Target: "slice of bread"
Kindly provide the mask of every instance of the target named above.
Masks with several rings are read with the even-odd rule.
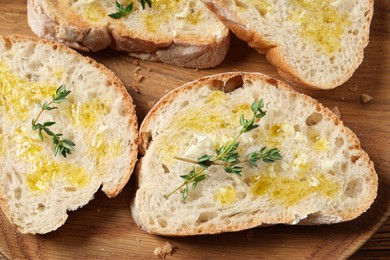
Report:
[[[288,0],[273,1],[269,0],[203,0],[210,9],[217,14],[220,18],[235,34],[261,53],[266,53],[269,61],[277,67],[279,74],[289,80],[308,87],[322,89],[332,89],[342,84],[349,79],[363,60],[363,50],[368,45],[369,28],[373,12],[373,0],[343,1],[339,0],[313,1],[296,0],[292,1]]]
[[[89,202],[100,187],[110,197],[115,197],[127,183],[134,168],[138,152],[138,127],[133,103],[124,86],[114,74],[102,65],[81,55],[65,46],[44,40],[21,36],[0,36],[0,109],[2,116],[0,122],[0,206],[9,220],[23,233],[47,233],[63,225],[67,217],[67,210],[75,210]],[[39,139],[38,132],[32,129],[32,120],[37,118],[41,108],[34,103],[50,102],[55,91],[61,84],[71,91],[64,102],[51,105],[59,108],[48,111],[44,110],[36,123],[56,122],[48,129],[56,134],[63,133],[62,138],[75,142],[75,149],[66,158],[60,155],[54,156],[55,145],[49,136],[43,131],[43,141]]]
[[[132,215],[138,225],[148,232],[156,234],[179,236],[237,231],[267,224],[328,224],[346,221],[356,218],[368,209],[375,199],[377,191],[377,176],[372,162],[362,149],[356,135],[342,123],[337,116],[318,102],[307,96],[298,93],[284,83],[261,74],[241,73],[226,73],[200,79],[185,85],[169,93],[159,101],[146,117],[140,128],[140,149],[142,156],[136,171],[137,189],[131,203]],[[205,154],[211,155],[224,144],[231,142],[240,130],[240,116],[251,118],[251,103],[264,99],[266,115],[258,121],[259,127],[240,136],[237,150],[240,160],[244,160],[248,154],[263,147],[279,149],[282,159],[272,163],[261,162],[256,168],[244,163],[240,176],[225,172],[222,166],[212,165],[204,171],[205,179],[197,184],[195,190],[189,183],[187,200],[182,200],[184,189],[174,192],[184,181],[182,175],[187,175],[192,169],[201,170],[200,166],[173,158],[178,156],[193,161]]]
[[[28,0],[28,22],[33,32],[41,37],[58,41],[74,48],[86,51],[99,51],[109,46],[114,49],[127,52],[132,56],[147,60],[153,60],[184,67],[195,68],[206,68],[215,66],[222,62],[229,48],[229,30],[218,19],[201,1],[189,0],[164,0],[152,1],[152,7],[146,6],[143,10],[139,1],[133,1],[133,10],[125,17],[114,19],[107,15],[117,12],[115,1],[94,0],[72,1],[40,0]],[[125,8],[132,1],[124,0],[120,1]]]

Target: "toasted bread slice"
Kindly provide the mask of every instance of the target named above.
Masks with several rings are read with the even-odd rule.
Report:
[[[86,51],[99,51],[109,46],[114,49],[127,52],[132,56],[147,60],[154,60],[183,67],[196,68],[206,68],[218,65],[224,58],[229,48],[229,31],[201,1],[187,0],[166,0],[152,1],[151,9],[147,4],[143,10],[140,2],[133,2],[133,9],[129,14],[118,19],[113,19],[107,15],[117,12],[115,1],[94,0],[86,1],[28,0],[28,21],[31,28],[38,36],[58,41],[74,48]],[[121,1],[125,8],[132,1]]]
[[[279,74],[289,80],[311,88],[322,89],[332,89],[342,84],[349,79],[363,60],[363,50],[368,44],[370,24],[373,12],[373,0],[367,0],[351,1],[333,0],[320,1],[286,0],[277,1],[263,0],[204,0],[207,6],[217,14],[220,18],[235,34],[261,53],[265,53],[269,61],[277,67]]]
[[[0,128],[0,206],[10,221],[23,233],[47,233],[63,225],[67,217],[67,210],[75,210],[89,202],[100,187],[110,197],[115,197],[127,183],[133,171],[138,152],[138,127],[133,103],[124,86],[114,74],[102,65],[81,55],[65,46],[44,40],[22,36],[0,36],[0,109],[1,113]],[[74,150],[65,157],[60,154],[54,155],[56,146],[46,130],[42,131],[42,141],[32,126],[32,119],[38,119],[35,124],[55,121],[54,125],[47,125],[48,130],[54,134],[64,134],[57,137],[61,140],[68,139],[75,143]],[[42,104],[51,102],[52,96],[61,84],[71,91],[62,103],[53,104],[57,109],[45,110],[40,114],[41,108],[36,103]]]
[[[336,115],[316,101],[306,95],[298,93],[284,83],[261,74],[251,73],[226,73],[200,79],[187,84],[169,93],[159,101],[146,117],[140,128],[140,149],[142,157],[136,171],[137,189],[131,204],[132,215],[139,226],[148,232],[156,234],[179,236],[237,231],[262,225],[275,224],[328,224],[346,221],[356,218],[368,209],[375,199],[377,191],[377,176],[372,162],[362,149],[356,135],[342,123]],[[226,172],[223,165],[212,165],[206,169],[196,164],[185,161],[181,159],[196,161],[205,154],[212,156],[225,144],[231,143],[242,127],[240,123],[241,114],[248,120],[252,117],[251,103],[263,99],[266,115],[257,121],[258,127],[241,135],[238,139],[239,144],[236,151],[241,162],[235,166],[242,166],[241,176]],[[258,151],[263,147],[279,149],[282,159],[273,163],[257,162],[257,166],[251,166],[245,161],[251,152]],[[204,178],[193,188],[193,182],[188,182],[188,195],[185,194],[185,180],[193,169],[197,174],[203,170]]]

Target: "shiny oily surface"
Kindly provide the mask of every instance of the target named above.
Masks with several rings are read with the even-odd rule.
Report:
[[[88,184],[90,173],[73,161],[63,160],[60,156],[54,157],[53,153],[54,145],[48,135],[43,132],[43,141],[39,139],[37,133],[31,129],[31,119],[38,115],[31,112],[37,102],[41,103],[49,101],[57,88],[57,84],[29,80],[30,75],[20,77],[11,72],[7,65],[0,63],[0,110],[10,123],[27,122],[23,126],[13,129],[13,133],[0,131],[0,154],[5,156],[9,149],[15,149],[17,157],[28,166],[29,171],[24,175],[30,191],[37,194],[48,190],[54,182],[63,181],[72,189],[83,187]],[[104,129],[95,129],[95,125],[100,117],[107,115],[110,111],[109,106],[111,100],[107,98],[93,99],[88,103],[76,102],[71,102],[75,98],[70,95],[69,100],[59,105],[55,112],[60,111],[58,116],[65,117],[75,127],[83,129],[86,141],[90,148],[87,153],[95,159],[98,172],[107,171],[106,167],[107,163],[101,159],[109,156],[116,157],[121,154],[121,144],[119,140],[113,140],[109,141]],[[59,82],[63,75],[63,69],[53,70],[53,75]],[[43,113],[51,113],[50,110]],[[102,133],[95,134],[100,130]],[[81,146],[80,142],[76,148]]]
[[[294,9],[291,18],[291,20],[300,24],[301,28],[301,34],[305,40],[309,43],[313,42],[321,47],[321,49],[330,54],[337,52],[340,48],[340,37],[345,33],[345,29],[350,25],[349,15],[344,13],[340,13],[335,6],[331,5],[336,1],[330,0],[312,0],[308,1],[304,0],[293,0],[292,2]]]
[[[329,108],[338,106],[345,124],[357,133],[363,148],[367,151],[374,163],[379,176],[380,190],[376,201],[369,211],[354,221],[335,225],[315,226],[290,226],[278,225],[219,235],[188,237],[164,237],[151,235],[137,227],[129,212],[129,197],[133,192],[130,182],[116,199],[110,201],[102,191],[97,193],[94,200],[81,209],[71,213],[67,223],[55,232],[44,236],[25,236],[18,234],[0,212],[0,218],[2,234],[0,238],[0,256],[9,259],[47,259],[90,258],[120,259],[126,256],[133,259],[153,259],[153,251],[168,241],[176,247],[171,256],[166,256],[168,260],[200,258],[229,259],[272,258],[287,259],[293,257],[301,259],[347,259],[388,259],[390,255],[390,219],[374,237],[370,237],[387,218],[386,212],[390,204],[389,174],[390,164],[390,152],[387,144],[390,128],[390,89],[387,84],[390,80],[390,32],[386,29],[390,18],[389,1],[375,1],[374,19],[371,28],[370,40],[363,63],[350,81],[337,89],[326,91],[312,91],[297,89],[318,99]],[[139,62],[140,74],[145,75],[145,81],[137,82],[134,78],[135,60],[122,53],[108,50],[91,55],[115,72],[126,85],[135,102],[140,122],[151,107],[149,103],[157,102],[166,92],[199,77],[229,71],[260,71],[280,79],[275,69],[264,58],[244,42],[232,37],[232,43],[229,53],[222,65],[212,69],[198,71],[171,66],[155,62]],[[20,33],[33,35],[26,22],[26,0],[15,0],[1,2],[0,30],[2,34]],[[371,103],[364,104],[360,103],[360,96],[363,92],[375,96]],[[348,89],[356,85],[358,89],[354,93]],[[140,89],[140,93],[136,92],[135,87]]]
[[[282,160],[272,164],[261,164],[260,171],[245,164],[240,179],[250,178],[247,184],[249,188],[243,192],[255,197],[264,197],[271,198],[278,203],[287,207],[293,206],[312,195],[333,198],[341,192],[340,186],[333,179],[331,174],[333,163],[329,161],[330,166],[325,168],[314,163],[309,156],[317,156],[330,150],[330,145],[325,136],[321,136],[318,130],[312,127],[307,127],[307,136],[295,130],[293,126],[282,122],[275,122],[274,124],[261,126],[249,134],[242,135],[238,140],[239,144],[237,151],[241,156],[247,152],[248,147],[259,146],[257,150],[264,146],[270,148],[278,148],[282,154],[295,153],[291,151],[284,151],[282,144],[292,139],[300,139],[301,144],[309,151],[313,150],[309,155],[303,152],[296,152],[290,160]],[[239,132],[241,114],[247,119],[252,117],[251,105],[247,103],[241,103],[230,105],[231,100],[230,96],[220,91],[212,91],[201,105],[191,105],[181,110],[174,116],[169,124],[167,131],[159,135],[154,144],[164,164],[169,166],[179,162],[174,157],[182,157],[194,160],[204,154],[214,154],[216,149],[233,140],[235,133]],[[213,199],[222,206],[231,204],[235,202],[239,203],[235,186],[218,187],[214,192]],[[212,174],[207,174],[208,169],[204,171],[209,178],[213,178]],[[207,183],[210,179],[206,179],[202,184]],[[210,166],[217,168],[222,166]],[[262,170],[266,166],[266,171]]]

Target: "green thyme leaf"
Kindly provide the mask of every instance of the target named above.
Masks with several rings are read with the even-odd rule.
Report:
[[[66,97],[72,92],[67,90],[65,86],[61,85],[55,92],[52,96],[52,100],[49,102],[45,102],[42,104],[36,103],[41,109],[41,110],[35,119],[32,120],[32,130],[38,132],[38,136],[43,142],[44,138],[42,132],[43,131],[48,135],[52,137],[52,142],[56,145],[54,149],[54,155],[60,154],[66,157],[67,154],[71,154],[71,151],[74,151],[74,147],[75,145],[73,141],[67,139],[61,140],[62,133],[55,134],[48,128],[53,125],[57,122],[48,121],[41,124],[37,122],[44,111],[48,111],[59,108],[57,107],[53,107],[52,104],[58,104],[66,101]]]
[[[152,6],[151,0],[140,0],[141,5],[143,10],[145,9],[146,3],[149,7],[150,9]]]
[[[181,188],[185,186],[186,187],[183,191],[183,200],[188,199],[188,184],[192,183],[192,188],[195,189],[199,182],[203,181],[206,177],[204,171],[212,165],[218,166],[219,165],[224,167],[225,172],[234,174],[241,176],[243,166],[238,165],[246,162],[253,167],[257,167],[258,162],[261,160],[265,163],[272,163],[282,159],[280,152],[276,147],[269,150],[264,147],[257,151],[248,154],[248,158],[246,160],[240,161],[238,152],[236,152],[239,145],[238,139],[243,134],[251,131],[260,125],[255,123],[261,118],[265,116],[267,111],[263,111],[264,103],[263,98],[258,102],[254,101],[251,106],[251,110],[253,113],[251,119],[246,119],[242,114],[239,121],[242,128],[236,137],[231,141],[215,149],[215,155],[210,155],[206,154],[199,157],[196,161],[189,159],[179,157],[175,157],[175,159],[197,164],[203,168],[197,172],[194,167],[187,175],[180,175],[180,177],[184,179],[184,183],[177,188],[165,197],[168,197]]]

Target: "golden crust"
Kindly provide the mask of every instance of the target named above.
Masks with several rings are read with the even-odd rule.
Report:
[[[54,2],[43,0],[28,0],[28,21],[31,28],[39,37],[55,40],[74,48],[85,51],[98,51],[107,47],[129,53],[147,60],[157,60],[166,63],[179,66],[193,68],[206,68],[213,67],[222,62],[229,48],[229,31],[226,27],[220,40],[211,40],[206,38],[184,37],[178,36],[174,38],[165,36],[153,37],[146,34],[139,35],[125,27],[117,21],[112,21],[111,25],[105,24],[91,24],[85,21],[77,15],[71,12],[65,3],[59,1],[54,4]],[[58,10],[63,10],[61,14],[58,14]]]
[[[229,11],[224,8],[225,5],[222,0],[203,0],[207,7],[218,16],[218,17],[236,36],[248,43],[248,45],[255,49],[260,53],[265,54],[270,63],[277,68],[279,74],[288,81],[290,81],[302,86],[313,89],[332,89],[346,82],[351,77],[353,73],[363,60],[364,50],[368,43],[369,33],[369,26],[371,22],[373,11],[373,0],[367,0],[369,8],[366,12],[366,17],[368,17],[363,29],[364,33],[363,38],[363,44],[356,54],[354,65],[347,69],[349,70],[331,83],[319,85],[311,79],[303,78],[298,71],[294,70],[291,64],[283,55],[278,45],[274,43],[266,41],[262,35],[261,35],[249,26],[246,26],[246,22],[234,12]]]
[[[207,85],[212,86],[220,90],[224,90],[226,82],[236,77],[242,77],[243,81],[247,80],[258,81],[266,81],[281,90],[289,92],[305,102],[316,108],[316,111],[332,121],[334,125],[342,129],[343,134],[348,137],[349,149],[354,150],[358,155],[364,165],[370,170],[366,177],[367,185],[372,188],[367,200],[358,204],[353,209],[330,216],[324,215],[318,216],[314,215],[310,215],[298,224],[301,225],[326,224],[347,221],[355,218],[361,214],[369,207],[376,197],[378,181],[373,162],[369,158],[366,152],[361,148],[359,139],[349,128],[345,127],[339,117],[330,110],[314,99],[308,96],[297,92],[287,84],[283,82],[258,73],[231,72],[233,73],[224,73],[202,78],[184,85],[166,94],[150,111],[145,118],[140,127],[139,134],[139,148],[142,156],[144,155],[151,141],[150,133],[151,131],[150,126],[152,122],[156,120],[163,108],[170,105],[173,101],[181,95],[194,89]],[[253,218],[253,221],[231,225],[220,225],[205,229],[199,228],[189,228],[182,230],[173,230],[162,235],[175,236],[186,236],[200,234],[213,234],[225,232],[232,232],[270,224],[291,223],[291,219],[280,217],[270,217],[266,219]],[[155,234],[161,234],[159,230],[149,229],[138,214],[139,209],[148,201],[147,194],[136,192],[136,195],[132,198],[131,205],[133,217],[137,224],[148,232]],[[140,174],[152,174],[154,173],[143,172],[141,158],[134,177],[138,180]]]
[[[73,50],[61,44],[47,40],[34,37],[27,36],[21,35],[12,35],[10,36],[0,36],[4,40],[10,42],[11,44],[15,42],[34,42],[38,44],[44,44],[52,46],[53,48],[65,53],[67,53],[85,61],[87,63],[97,68],[104,74],[108,77],[110,82],[117,90],[121,95],[125,104],[126,110],[129,117],[128,122],[128,127],[131,132],[135,138],[132,141],[130,145],[131,147],[129,156],[131,159],[131,164],[127,173],[124,173],[121,181],[114,189],[108,190],[104,190],[104,184],[102,188],[108,197],[112,198],[119,194],[128,181],[134,169],[137,160],[138,152],[138,126],[137,119],[134,106],[133,101],[131,97],[128,93],[122,82],[115,76],[113,72],[108,69],[103,65],[88,57],[85,57]]]

